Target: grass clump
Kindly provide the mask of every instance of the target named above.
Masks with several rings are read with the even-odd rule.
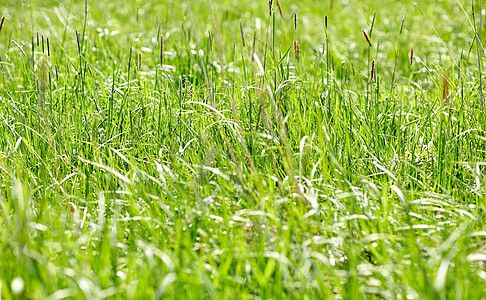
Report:
[[[486,149],[485,120],[482,110],[481,32],[470,18],[483,18],[478,6],[475,17],[461,1],[421,1],[414,5],[402,2],[382,4],[371,1],[331,1],[331,6],[320,1],[238,1],[181,2],[127,1],[123,5],[110,1],[71,3],[56,0],[27,2],[7,0],[0,4],[3,17],[0,26],[0,251],[0,294],[4,299],[139,298],[291,298],[482,299],[486,293],[485,168]]]

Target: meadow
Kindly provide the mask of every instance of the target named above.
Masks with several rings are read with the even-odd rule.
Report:
[[[483,94],[485,15],[481,2],[460,0],[374,1],[342,0],[262,1],[88,0],[1,0],[0,11],[0,95],[0,299],[456,299],[485,299],[486,293],[486,120]]]

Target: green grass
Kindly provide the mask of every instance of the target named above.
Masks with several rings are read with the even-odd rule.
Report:
[[[333,299],[480,299],[486,297],[486,118],[481,111],[479,64],[473,25],[471,3],[467,1],[359,1],[296,1],[280,0],[282,16],[275,2],[271,17],[267,1],[135,1],[84,1],[36,0],[2,0],[0,11],[6,18],[0,37],[0,299],[126,298]],[[485,22],[476,2],[477,32]],[[295,57],[294,39],[300,44],[300,56]],[[371,47],[365,40],[361,28],[370,36]],[[412,47],[415,51],[412,65],[409,56]]]

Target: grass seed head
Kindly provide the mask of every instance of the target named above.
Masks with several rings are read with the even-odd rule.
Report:
[[[406,16],[406,13],[404,13],[401,23],[399,34],[400,36],[402,33],[404,24]]]
[[[296,32],[297,28],[297,12],[294,12],[294,17],[293,15],[294,19],[294,29]]]
[[[413,63],[413,59],[414,53],[413,46],[410,51],[410,65],[414,64]]]
[[[0,34],[4,25],[5,17],[4,15],[1,19],[0,24]]]
[[[375,76],[375,60],[373,59],[372,61],[370,73],[370,79],[373,80]]]
[[[279,0],[276,0],[276,3],[279,10],[280,16],[283,16],[283,14],[281,6]]]
[[[362,29],[362,32],[366,40],[370,47],[372,47],[372,45],[370,39],[368,35],[364,29]]]
[[[293,41],[295,56],[296,60],[299,61],[300,55],[300,46],[297,40],[295,39],[294,38],[294,43]]]
[[[269,0],[269,13],[271,17],[272,14],[273,0]]]
[[[245,47],[245,42],[243,29],[241,20],[240,23],[240,31],[242,42],[243,47]]]

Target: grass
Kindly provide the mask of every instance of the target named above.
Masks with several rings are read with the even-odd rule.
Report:
[[[484,299],[486,292],[486,172],[486,123],[480,95],[480,58],[485,53],[480,42],[483,17],[477,2],[474,23],[469,1],[420,1],[416,3],[375,1],[278,1],[273,1],[271,16],[266,1],[111,1],[27,1],[5,0],[0,3],[0,12],[6,16],[0,37],[0,299],[205,298],[277,299],[281,298]]]

